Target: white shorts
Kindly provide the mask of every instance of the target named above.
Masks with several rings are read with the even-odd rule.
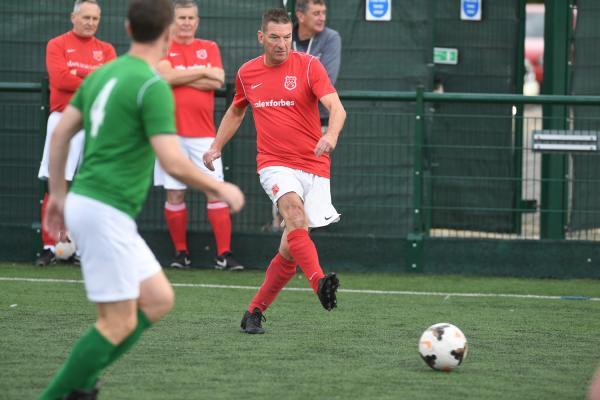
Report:
[[[65,209],[65,221],[70,234],[81,254],[81,265],[88,299],[95,303],[114,302],[139,298],[140,283],[161,271],[161,267],[154,255],[137,231],[136,223],[130,216],[115,208],[99,201],[73,193],[69,193],[66,200]]]
[[[263,188],[274,204],[276,204],[280,197],[287,193],[293,192],[299,195],[304,203],[304,208],[308,221],[309,227],[314,228],[325,226],[340,221],[340,215],[333,206],[331,201],[330,186],[330,180],[322,177],[299,170],[286,167],[275,166],[263,168],[259,171],[260,181]]]
[[[79,130],[72,138],[70,142],[70,146],[65,171],[65,179],[68,181],[72,181],[76,171],[82,160],[82,156],[85,136],[84,135],[84,130]],[[62,115],[62,112],[55,111],[51,113],[48,119],[46,136],[43,155],[38,174],[39,179],[47,180],[49,177],[49,153],[52,134]]]
[[[203,155],[210,147],[215,138],[193,138],[177,136],[179,142],[182,150],[193,163],[204,173],[220,181],[224,180],[222,161],[220,158],[212,162],[216,171],[209,170],[204,164],[202,159]],[[187,186],[174,178],[167,174],[156,159],[154,173],[154,186],[162,186],[166,189],[171,190],[185,190]]]

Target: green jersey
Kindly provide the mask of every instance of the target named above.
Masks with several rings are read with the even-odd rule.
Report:
[[[85,143],[82,163],[71,187],[71,191],[97,200],[119,209],[134,218],[138,215],[145,200],[150,186],[155,156],[149,140],[153,134],[175,134],[174,103],[171,89],[146,62],[133,56],[125,55],[99,69],[87,78],[72,99],[71,104],[82,112],[85,132]]]

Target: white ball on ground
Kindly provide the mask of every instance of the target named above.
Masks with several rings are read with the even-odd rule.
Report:
[[[76,248],[75,244],[72,240],[68,239],[65,241],[61,241],[56,243],[55,248],[55,255],[58,260],[67,260],[75,254]]]
[[[422,358],[428,366],[435,370],[449,372],[459,366],[466,357],[467,353],[467,339],[461,330],[457,327],[449,323],[438,323],[431,326],[424,331],[419,341],[419,352]]]

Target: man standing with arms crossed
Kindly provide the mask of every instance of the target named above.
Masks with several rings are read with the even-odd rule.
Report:
[[[323,227],[338,221],[340,216],[331,203],[330,186],[330,154],[335,148],[346,117],[344,108],[321,63],[314,57],[303,53],[291,51],[292,25],[285,9],[271,9],[264,13],[258,39],[264,49],[264,54],[246,63],[239,69],[236,80],[236,94],[220,125],[215,141],[203,158],[208,168],[213,169],[212,162],[220,157],[222,148],[233,137],[243,120],[247,106],[252,106],[257,135],[257,165],[262,187],[283,216],[285,227],[278,251],[267,269],[265,279],[244,315],[241,324],[242,331],[251,334],[265,333],[261,324],[263,314],[278,294],[294,275],[298,264],[326,311],[336,307],[336,292],[340,282],[334,272],[325,276],[320,265],[316,248],[308,233],[309,228]],[[318,106],[319,101],[330,111],[330,122],[325,135],[321,133]]]
[[[73,27],[71,31],[54,38],[48,42],[46,53],[46,61],[50,87],[50,115],[48,120],[46,138],[43,155],[38,175],[41,180],[48,180],[49,174],[48,166],[50,145],[52,133],[69,101],[86,76],[99,67],[116,58],[116,53],[112,45],[94,38],[100,22],[101,10],[96,0],[77,0],[74,4],[71,20]],[[42,209],[41,213],[43,250],[36,262],[37,265],[46,266],[55,262],[55,241],[48,233],[43,221],[47,204],[48,195],[46,193],[42,202]],[[80,131],[72,138],[65,174],[66,180],[71,181],[79,164],[83,148],[84,132]]]
[[[215,163],[215,171],[207,170],[202,161],[202,155],[210,146],[216,134],[214,119],[214,90],[219,89],[224,82],[224,73],[219,48],[215,42],[194,38],[199,24],[199,10],[195,0],[175,0],[174,5],[175,21],[172,41],[166,58],[159,63],[157,69],[162,76],[173,88],[176,107],[176,122],[179,142],[186,156],[206,173],[220,181],[224,179],[221,160]],[[185,201],[186,185],[170,176],[157,164],[155,170],[155,185],[165,187],[167,195],[164,212],[169,232],[175,248],[175,257],[169,266],[179,268],[188,268],[191,264],[187,241],[187,210]],[[244,267],[233,256],[231,249],[231,218],[227,204],[207,194],[207,216],[214,234],[216,246],[215,268],[232,271],[241,271]]]
[[[55,238],[67,227],[80,249],[83,276],[88,299],[96,304],[97,321],[75,344],[66,362],[39,399],[95,399],[98,391],[97,379],[103,370],[131,348],[138,340],[143,332],[169,312],[174,303],[174,293],[157,260],[137,231],[135,220],[146,198],[150,184],[155,152],[164,169],[174,177],[228,204],[233,212],[240,211],[244,202],[243,194],[236,186],[216,180],[201,172],[182,154],[175,135],[174,104],[170,86],[152,69],[167,52],[174,9],[169,0],[131,0],[125,27],[132,41],[129,53],[100,69],[87,78],[67,107],[55,130],[51,144],[49,199],[46,220],[49,231]],[[85,126],[85,146],[83,162],[68,195],[64,171],[70,138]]]

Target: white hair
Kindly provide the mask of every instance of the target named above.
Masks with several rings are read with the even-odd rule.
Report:
[[[95,4],[99,6],[97,0],[75,0],[74,4],[73,11],[74,14],[79,12],[82,4],[87,3]]]

